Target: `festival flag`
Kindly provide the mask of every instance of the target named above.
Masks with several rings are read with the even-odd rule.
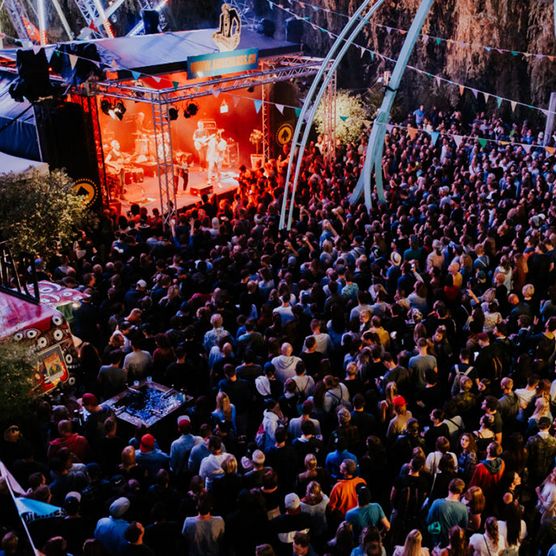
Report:
[[[519,56],[520,52],[513,50],[511,52],[512,56]]]
[[[478,97],[478,90],[476,89],[471,88],[472,93],[475,98],[477,99]]]
[[[441,84],[441,78],[439,76],[435,76],[435,80],[436,86],[440,88]]]
[[[487,146],[487,142],[488,142],[486,138],[479,138],[478,141],[481,147],[484,148]]]
[[[220,94],[221,91],[218,89],[214,88],[212,91],[213,96],[216,98],[218,98]]]
[[[423,35],[422,38],[422,43],[426,45],[428,43],[429,37],[428,35]]]
[[[34,520],[52,516],[61,515],[62,511],[60,507],[36,500],[23,497],[13,498],[19,514],[27,523]]]
[[[516,112],[515,111],[517,105],[517,102],[515,101],[510,101],[512,112]]]
[[[388,26],[386,26],[386,30],[388,35],[390,35],[392,31],[392,28]]]
[[[69,59],[71,68],[74,69],[76,65],[78,58],[76,55],[72,54],[68,54]]]
[[[483,92],[484,99],[485,103],[487,103],[490,96],[490,94],[485,92]]]
[[[391,124],[387,124],[386,127],[387,132],[390,133],[391,133],[391,130],[392,132],[394,126]]]
[[[259,113],[262,106],[262,100],[256,99],[253,100],[255,109],[257,114]]]
[[[42,45],[33,45],[32,49],[35,55],[37,55],[40,51],[42,47],[40,46]]]
[[[270,10],[273,10],[274,4],[273,6],[273,2],[269,0],[268,3]]]
[[[46,49],[45,52],[48,63],[50,63],[51,60],[56,51],[55,49]]]
[[[179,82],[177,81],[172,81],[172,83],[174,90],[177,90],[179,86]]]
[[[465,86],[463,85],[459,85],[459,92],[461,97],[463,95],[465,90]]]
[[[283,114],[284,112],[284,105],[276,103],[275,106],[280,113]]]
[[[523,144],[521,145],[525,152],[528,154],[530,153],[532,146],[532,145],[527,144]]]
[[[496,99],[497,107],[500,108],[502,104],[503,100],[501,97],[496,97]]]
[[[401,29],[399,29],[399,33],[403,36],[407,34],[407,30]]]
[[[491,47],[487,46],[484,47],[485,51],[490,52],[492,50]]]
[[[332,32],[328,31],[327,30],[327,34],[330,39],[334,39],[335,37]]]
[[[550,56],[549,54],[548,59],[552,62],[554,62],[556,60],[556,56]]]
[[[436,45],[440,45],[442,41],[442,39],[438,37],[435,40]]]
[[[298,118],[299,117],[301,113],[301,109],[299,108],[294,108],[294,112],[296,117]]]
[[[453,139],[458,149],[461,144],[463,139],[463,136],[459,135],[453,135]]]
[[[135,81],[136,81],[140,79],[141,73],[137,71],[131,71],[132,76]]]
[[[372,51],[370,51],[370,57],[372,62],[374,62],[375,58],[375,53]]]
[[[556,152],[556,148],[555,147],[547,146],[546,145],[545,150],[551,157]]]
[[[359,47],[360,49],[360,57],[362,58],[365,53],[365,48],[361,46]]]
[[[340,115],[339,117],[343,122],[347,121],[348,117],[349,116]]]
[[[439,137],[440,133],[437,131],[431,131],[429,133],[431,137],[431,143],[433,147],[436,143]]]
[[[161,79],[160,77],[156,76],[152,76],[152,78],[156,83],[160,83]]]
[[[92,22],[89,25],[89,29],[90,29],[95,32],[99,31],[94,22],[95,21],[90,21]]]

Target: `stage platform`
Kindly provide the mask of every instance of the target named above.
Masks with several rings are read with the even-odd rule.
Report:
[[[126,192],[123,198],[114,200],[121,203],[121,211],[125,214],[129,209],[131,205],[135,203],[147,208],[150,214],[153,208],[158,208],[160,211],[160,196],[158,179],[156,175],[154,176],[145,176],[143,183],[133,183],[126,186]],[[186,208],[193,205],[202,199],[200,196],[191,194],[191,188],[202,187],[208,183],[207,172],[196,168],[189,171],[189,181],[187,190],[183,192],[183,179],[180,178],[179,188],[176,199],[177,203],[177,209]],[[220,196],[226,194],[232,195],[239,186],[236,178],[240,171],[228,168],[222,171],[220,183],[214,186],[213,192]]]

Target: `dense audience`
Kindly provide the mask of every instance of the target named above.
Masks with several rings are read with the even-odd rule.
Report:
[[[305,158],[292,231],[279,231],[278,224],[287,160],[283,155],[256,171],[242,170],[234,199],[207,198],[180,213],[165,228],[161,214],[134,205],[127,217],[105,213],[98,223],[42,272],[44,277],[89,294],[77,310],[71,327],[81,343],[75,387],[64,387],[53,401],[39,400],[34,415],[5,429],[0,457],[30,498],[62,507],[64,513],[29,523],[30,533],[45,555],[316,555],[475,556],[556,554],[556,441],[552,414],[556,401],[556,249],[555,156],[540,145],[533,128],[478,113],[470,123],[460,114],[419,108],[402,123],[442,132],[434,146],[428,133],[409,133],[396,126],[387,134],[383,163],[387,202],[367,208],[349,204],[365,149],[365,141],[338,147],[336,159],[324,160],[316,142]],[[131,430],[102,404],[130,384],[147,379],[184,391],[193,400],[151,429]],[[4,505],[3,555],[21,553],[21,534]]]

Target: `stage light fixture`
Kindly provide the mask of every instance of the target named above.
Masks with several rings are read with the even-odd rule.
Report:
[[[252,93],[255,91],[255,87],[253,85],[247,88],[247,92]]]
[[[170,107],[168,111],[169,119],[170,121],[174,121],[178,119],[179,113],[179,112],[176,108],[172,107]]]
[[[187,104],[186,110],[189,115],[190,116],[194,116],[198,113],[199,107],[195,102],[191,102]]]
[[[115,117],[121,121],[123,117],[126,112],[126,108],[122,101],[118,101],[114,107],[113,110]]]
[[[220,106],[220,112],[221,114],[225,114],[229,112],[229,107],[225,100],[224,100]]]
[[[110,111],[112,108],[112,106],[109,100],[105,99],[104,98],[101,102],[100,107],[101,105],[101,111],[106,115],[110,115]]]
[[[185,119],[189,119],[191,116],[188,112],[186,108],[183,113],[183,115]]]

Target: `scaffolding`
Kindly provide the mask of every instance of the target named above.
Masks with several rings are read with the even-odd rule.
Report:
[[[326,90],[323,100],[323,133],[324,137],[323,146],[323,156],[328,160],[332,159],[335,155],[336,143],[335,131],[336,125],[336,103],[337,81],[336,71],[334,74]]]

